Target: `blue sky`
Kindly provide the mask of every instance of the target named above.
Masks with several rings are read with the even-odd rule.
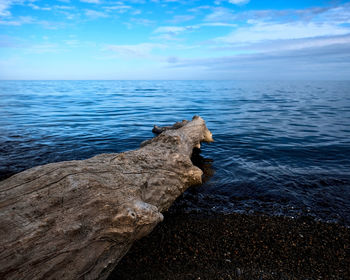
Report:
[[[116,1],[104,0],[0,0],[0,79],[195,79],[276,80],[284,79],[295,80],[350,80],[350,1],[297,0],[293,1],[229,0],[206,1],[148,0]]]

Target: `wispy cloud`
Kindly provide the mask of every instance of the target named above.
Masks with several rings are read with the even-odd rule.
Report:
[[[249,21],[250,26],[238,28],[226,36],[215,39],[219,42],[235,44],[242,44],[255,43],[264,41],[281,40],[308,38],[332,35],[343,35],[349,33],[349,28],[331,25],[327,23],[321,23],[319,24],[311,22],[306,23],[302,22],[286,23],[273,23],[257,21]]]
[[[219,5],[223,2],[227,2],[231,4],[238,5],[244,5],[250,2],[250,0],[216,0],[213,2],[217,5]]]
[[[265,75],[263,69],[270,69],[274,76],[281,65],[290,65],[289,71],[295,71],[305,63],[310,63],[304,68],[316,70],[316,66],[333,69],[338,62],[340,70],[348,62],[350,39],[350,4],[345,1],[321,3],[312,6],[308,3],[299,3],[297,8],[283,9],[272,2],[262,2],[256,5],[257,1],[239,0],[215,0],[211,1],[185,0],[65,0],[56,0],[51,6],[40,0],[0,0],[0,24],[3,34],[23,34],[24,41],[13,40],[0,36],[0,47],[7,48],[6,52],[21,53],[26,60],[30,61],[30,54],[59,53],[51,59],[66,59],[66,63],[72,63],[73,53],[87,56],[116,58],[123,62],[126,68],[130,65],[145,64],[154,61],[160,65],[170,64],[174,67],[183,67],[188,70],[201,68],[208,73],[227,73],[227,75],[250,75],[256,66],[261,75]],[[60,29],[60,36],[54,36],[46,29]],[[70,33],[76,33],[77,37],[69,38]],[[33,33],[35,27],[35,37],[30,37]],[[133,73],[131,65],[129,71]],[[294,5],[291,1],[288,6]],[[6,55],[2,53],[1,59]]]
[[[196,25],[202,27],[209,24],[214,24],[218,19],[218,25],[225,24],[233,30],[226,35],[207,41],[207,46],[213,55],[207,58],[189,59],[176,58],[168,60],[171,67],[177,67],[189,69],[201,69],[224,78],[230,78],[234,77],[238,79],[251,78],[289,78],[301,79],[305,77],[310,78],[314,72],[314,79],[324,78],[329,79],[346,79],[350,74],[350,24],[350,5],[346,4],[334,7],[314,8],[299,10],[267,10],[249,11],[235,14],[232,10],[220,7],[215,8],[205,19],[203,23]],[[330,69],[334,69],[334,73],[330,73]],[[219,55],[225,52],[225,56]]]
[[[176,26],[161,26],[163,27],[158,27],[155,31],[154,29],[154,33],[164,33],[172,35],[176,35],[188,29],[186,27]]]
[[[11,14],[9,10],[14,1],[8,0],[1,0],[0,3],[0,16],[2,17],[6,17],[11,15]]]
[[[141,44],[129,45],[109,45],[105,47],[105,50],[110,51],[119,56],[123,57],[132,58],[149,57],[154,49],[164,49],[166,46],[162,44],[142,43]]]
[[[149,19],[143,18],[132,18],[128,21],[123,22],[123,24],[127,26],[130,29],[134,27],[134,25],[138,25],[147,26],[155,25],[155,21]]]
[[[201,28],[212,26],[210,27],[236,27],[237,25],[232,23],[220,22],[205,22],[194,25],[178,26],[161,26],[157,28],[152,32],[160,35],[158,36],[153,38],[158,38],[168,40],[178,40],[177,36],[186,32],[191,32]]]
[[[317,46],[323,42],[331,42],[332,38],[339,36],[350,34],[350,5],[346,4],[341,6],[321,8],[313,8],[301,10],[269,10],[249,11],[231,15],[236,22],[244,22],[244,24],[237,25],[231,32],[224,36],[218,37],[212,40],[217,50],[226,48],[253,50],[257,52],[264,50],[288,50],[305,48],[313,45]],[[339,37],[334,40],[339,40]]]
[[[93,4],[100,4],[101,3],[100,0],[80,0],[80,2],[88,3]]]
[[[57,10],[71,10],[75,8],[73,6],[61,5],[55,5],[53,8]]]
[[[237,5],[242,5],[246,4],[250,2],[250,0],[228,0],[229,3]]]
[[[203,27],[207,26],[218,27],[237,27],[238,25],[233,23],[219,22],[206,22],[199,25],[199,26]]]
[[[153,20],[148,19],[144,18],[132,18],[131,21],[133,23],[147,26],[155,24],[155,21]]]
[[[50,11],[53,9],[50,7],[41,7],[32,3],[29,3],[28,6],[35,10],[43,10]]]
[[[314,49],[328,46],[333,45],[343,45],[350,44],[350,33],[345,35],[333,36],[325,36],[309,38],[293,39],[288,40],[268,41],[259,42],[255,43],[239,45],[240,44],[218,44],[211,47],[212,50],[218,52],[222,51],[227,52],[231,51],[235,53],[261,53],[283,51],[287,51],[307,49],[314,48]]]
[[[195,18],[195,16],[191,15],[176,15],[171,19],[167,21],[170,23],[171,23],[175,24],[184,22],[189,21]]]
[[[216,7],[214,8],[213,8],[211,13],[206,16],[204,20],[206,21],[215,22],[233,22],[235,16],[233,11],[230,9],[229,9],[222,7]]]
[[[339,44],[333,44],[316,48],[312,47],[295,50],[268,52],[211,58],[197,59],[178,59],[169,65],[169,67],[184,68],[194,69],[195,68],[205,69],[209,75],[219,75],[223,79],[272,79],[276,80],[281,79],[333,79],[337,80],[346,79],[350,76],[350,55],[348,42]]]
[[[152,38],[154,39],[158,39],[168,41],[177,41],[180,39],[176,37],[187,31],[192,31],[199,28],[199,26],[191,25],[187,26],[162,26],[157,28],[152,32],[155,34],[159,34],[156,36]]]
[[[231,10],[226,8],[224,9],[230,17],[231,21],[248,22],[246,21],[252,20],[283,23],[290,22],[302,21],[307,22],[324,22],[336,24],[346,23],[350,23],[350,3],[345,5],[322,7],[315,7],[303,9],[286,9],[282,10],[278,9],[256,10],[248,10],[241,12],[236,12],[236,13]],[[214,15],[216,13],[220,14],[220,10],[223,7],[219,7],[214,9]]]
[[[133,9],[133,7],[129,5],[126,5],[121,2],[119,5],[108,6],[104,7],[105,10],[111,12],[125,13],[126,12]]]
[[[24,24],[31,24],[35,22],[34,18],[33,18],[29,16],[21,16],[15,19],[0,20],[0,25],[16,26],[20,26]]]
[[[202,6],[198,6],[188,9],[188,12],[195,13],[196,13],[207,10],[211,9],[212,7],[208,5],[200,5]]]
[[[85,10],[85,15],[88,17],[96,19],[97,18],[104,18],[108,17],[108,14],[104,12],[100,11],[93,10],[87,9],[89,10]]]

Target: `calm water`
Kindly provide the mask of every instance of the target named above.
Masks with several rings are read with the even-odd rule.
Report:
[[[189,190],[176,205],[183,211],[260,212],[269,214],[295,216],[307,214],[326,221],[335,221],[350,225],[350,82],[305,82],[158,81],[0,81],[0,180],[29,167],[51,162],[75,159],[84,159],[103,152],[119,152],[137,148],[142,141],[153,136],[151,129],[154,124],[163,125],[190,118],[197,113],[206,120],[208,128],[213,132],[216,143],[202,147],[202,155],[214,161],[205,165],[213,175],[203,186]]]

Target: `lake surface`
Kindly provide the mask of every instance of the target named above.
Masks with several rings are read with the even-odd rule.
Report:
[[[253,82],[223,81],[0,81],[0,180],[15,173],[31,167],[51,162],[76,159],[84,159],[100,153],[120,152],[137,148],[141,142],[154,136],[151,131],[154,124],[167,125],[183,119],[191,119],[196,113],[204,118],[215,139],[214,143],[202,146],[202,156],[214,160],[205,164],[212,176],[200,187],[189,189],[175,206],[183,211],[262,213],[287,216],[310,215],[318,219],[350,225],[350,82]]]

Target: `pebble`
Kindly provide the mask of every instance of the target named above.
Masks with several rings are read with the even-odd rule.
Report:
[[[236,275],[239,276],[241,275],[241,272],[240,268],[236,268]]]
[[[223,215],[215,214],[207,216],[200,214],[166,213],[164,221],[157,226],[151,234],[136,242],[128,253],[120,262],[107,280],[165,280],[169,279],[184,280],[203,279],[207,280],[252,279],[270,280],[275,279],[350,279],[350,228],[345,228],[338,224],[316,222],[309,218],[301,217],[294,219],[253,215],[235,214]]]

